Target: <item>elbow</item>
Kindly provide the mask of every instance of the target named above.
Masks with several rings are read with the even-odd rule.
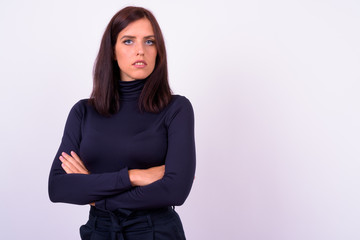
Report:
[[[174,202],[172,205],[175,206],[180,206],[184,204],[186,199],[188,198],[186,196],[185,198],[179,199],[178,199],[175,201]]]
[[[170,199],[169,197],[169,201],[167,205],[170,206],[180,206],[184,204],[188,196],[188,194],[181,194],[178,193],[174,194]]]
[[[171,203],[168,205],[175,206],[180,206],[184,204],[186,200],[189,195],[191,188],[191,184],[187,186],[183,186],[173,187],[169,192],[168,190],[169,195],[169,199]]]
[[[51,202],[55,203],[59,202],[57,198],[52,194],[49,193],[49,198]]]
[[[178,189],[174,189],[174,193],[172,195],[172,205],[175,206],[180,206],[184,204],[190,192],[190,189],[184,189],[186,188],[181,189],[177,188]]]
[[[55,193],[57,192],[53,190],[55,189],[49,187],[48,194],[50,201],[54,203],[61,202],[60,198],[59,198],[58,194]]]
[[[49,180],[48,187],[48,194],[50,201],[54,203],[61,202],[61,197],[59,193],[59,191],[56,186],[57,184],[53,181],[55,180],[54,178],[50,178]]]
[[[65,186],[63,182],[61,181],[56,177],[52,178],[50,178],[48,186],[48,195],[51,202],[56,203],[60,203],[58,202],[65,203],[76,204],[80,205],[84,205],[90,203],[84,197],[78,194],[78,189],[71,189]],[[92,202],[94,201],[89,201]]]
[[[59,202],[58,198],[54,190],[54,188],[53,183],[52,185],[49,181],[48,190],[48,194],[50,201],[54,203]]]

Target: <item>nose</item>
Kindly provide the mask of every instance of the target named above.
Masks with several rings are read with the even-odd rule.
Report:
[[[138,56],[144,56],[144,49],[142,45],[143,44],[139,44],[136,46],[138,46],[136,54]]]

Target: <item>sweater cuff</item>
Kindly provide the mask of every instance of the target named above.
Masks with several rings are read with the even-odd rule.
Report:
[[[118,172],[118,178],[116,182],[117,184],[117,188],[122,190],[122,192],[126,191],[132,188],[131,182],[130,181],[128,172],[128,168],[127,167],[122,169]],[[109,210],[106,207],[106,198],[100,200],[95,202],[95,207],[99,209],[105,210]]]
[[[95,202],[95,207],[102,210],[106,210],[106,199],[103,199]]]
[[[129,176],[128,170],[127,166],[119,171],[118,177],[118,181],[117,181],[119,188],[124,189],[124,191],[131,189],[132,187]]]

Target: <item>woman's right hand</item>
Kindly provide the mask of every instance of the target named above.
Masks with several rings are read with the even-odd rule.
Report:
[[[86,168],[84,164],[78,155],[73,151],[70,152],[71,155],[67,154],[68,153],[63,152],[59,158],[62,163],[61,166],[67,174],[71,174],[75,173],[80,174],[90,174],[88,170]]]
[[[129,173],[130,183],[131,181],[132,186],[145,186],[150,184],[156,181],[161,179],[164,175],[165,171],[165,165],[160,165],[162,166],[158,166],[146,169],[133,169],[128,171]]]

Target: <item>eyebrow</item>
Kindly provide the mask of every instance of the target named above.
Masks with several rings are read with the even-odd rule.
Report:
[[[129,35],[125,35],[123,36],[119,39],[128,38],[133,39],[137,37]],[[155,38],[155,36],[153,35],[147,35],[149,36],[145,36],[144,39]]]

